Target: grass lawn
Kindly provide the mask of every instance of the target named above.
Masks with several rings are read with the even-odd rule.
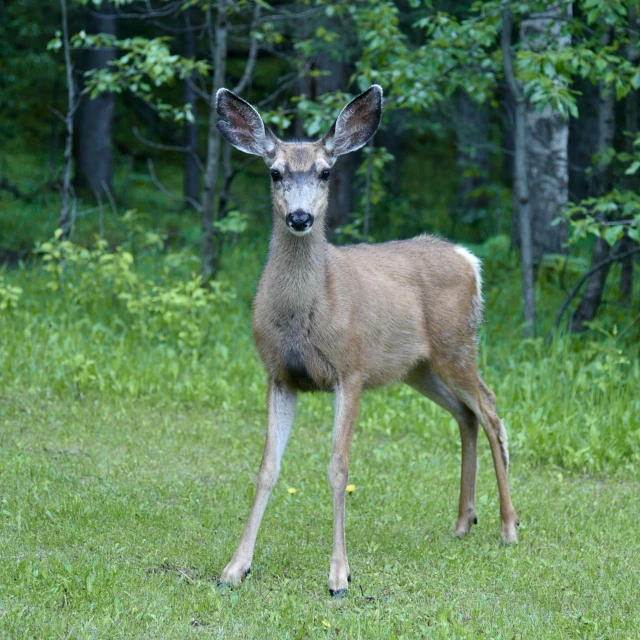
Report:
[[[198,298],[197,220],[175,212],[153,222],[170,239],[161,249],[150,236],[149,216],[112,219],[108,236],[136,259],[133,267],[115,247],[74,263],[68,251],[63,282],[42,258],[0,274],[0,425],[0,639],[9,638],[342,638],[640,638],[640,333],[624,308],[611,304],[595,328],[583,336],[560,335],[546,348],[541,338],[523,341],[519,266],[503,237],[474,248],[484,260],[486,318],[479,358],[480,371],[495,393],[510,436],[512,497],[521,521],[519,545],[501,547],[497,489],[488,444],[481,433],[477,526],[463,542],[450,535],[457,511],[460,446],[457,426],[451,417],[404,386],[373,392],[364,396],[351,459],[350,480],[357,488],[347,499],[347,545],[353,581],[345,599],[331,599],[326,591],[332,540],[332,495],[326,479],[331,443],[332,408],[329,395],[303,396],[281,476],[267,509],[249,578],[239,588],[217,588],[217,578],[235,550],[249,511],[262,450],[266,420],[265,379],[251,341],[251,303],[267,244],[268,229],[248,236],[226,254],[220,283],[235,295]],[[41,202],[26,214],[6,202],[0,209],[6,244],[26,250],[53,231],[33,220],[56,220]],[[556,273],[543,271],[538,278],[538,308],[543,336],[564,296]],[[141,211],[163,211],[136,186]],[[76,234],[85,246],[94,231],[83,224]]]
[[[429,445],[441,429],[450,430],[449,419],[439,411],[421,426],[399,427],[392,433],[366,419],[370,409],[365,402],[353,449],[350,481],[357,485],[347,504],[347,542],[353,579],[349,595],[338,601],[327,596],[327,581],[331,548],[331,494],[326,478],[331,443],[329,399],[302,398],[298,420],[260,533],[251,575],[238,589],[218,588],[215,580],[235,549],[249,509],[262,448],[265,403],[262,394],[246,412],[222,411],[169,403],[162,407],[145,400],[62,397],[44,392],[13,389],[0,396],[0,486],[2,527],[0,531],[0,638],[420,638],[637,638],[640,625],[640,513],[638,483],[630,474],[588,477],[512,459],[511,490],[521,521],[519,545],[506,548],[500,545],[497,491],[486,440],[482,434],[478,498],[479,524],[463,542],[450,536],[457,508],[459,461],[455,431],[449,449]],[[399,392],[394,389],[379,393],[378,402]]]

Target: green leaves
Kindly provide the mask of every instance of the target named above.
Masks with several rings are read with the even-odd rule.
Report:
[[[610,246],[614,246],[618,240],[620,240],[624,236],[625,224],[616,224],[611,226],[605,227],[601,234]]]
[[[626,20],[628,12],[628,3],[623,0],[608,0],[605,3],[600,0],[583,0],[580,4],[588,24],[603,23],[609,26],[616,26]]]
[[[110,321],[136,334],[140,338],[154,344],[166,344],[179,351],[194,355],[207,339],[207,327],[219,317],[220,310],[233,296],[219,281],[203,288],[201,276],[192,274],[185,280],[175,276],[175,271],[187,265],[188,258],[181,254],[163,254],[164,242],[156,233],[146,231],[138,225],[139,216],[129,211],[122,219],[123,224],[129,226],[131,235],[130,246],[122,245],[111,250],[106,240],[97,237],[92,248],[81,247],[68,240],[62,241],[59,229],[51,241],[41,243],[35,251],[41,255],[47,279],[46,288],[53,293],[64,296],[75,308],[85,308],[88,313],[96,313],[108,300]],[[163,255],[163,266],[160,277],[150,278],[139,269],[132,248],[133,244],[142,252]],[[99,378],[92,362],[79,355],[72,365],[78,387],[90,385]],[[246,220],[239,212],[233,211],[218,225],[221,231],[239,233],[246,227]],[[0,312],[4,298],[10,301],[6,308],[15,308],[20,293],[3,286],[0,278]]]
[[[62,33],[60,30],[56,30],[55,35],[48,43],[46,47],[48,51],[52,51],[57,52],[61,50],[63,46]]]
[[[81,31],[71,38],[71,45],[75,48],[98,48],[111,47],[116,49],[122,54],[113,61],[107,69],[90,69],[85,75],[86,86],[84,92],[92,99],[105,92],[121,93],[125,91],[129,91],[152,106],[161,117],[170,118],[178,122],[186,120],[193,121],[190,104],[176,107],[163,101],[156,96],[156,90],[163,86],[169,86],[194,74],[207,75],[211,68],[207,61],[188,59],[170,52],[171,38],[165,37],[150,38],[138,37],[118,39],[108,34],[91,35]]]
[[[640,167],[640,159],[636,160],[635,159],[625,171],[625,175],[632,175],[636,173]]]
[[[577,205],[571,204],[557,221],[566,218],[569,222],[571,233],[569,244],[574,244],[588,235],[602,237],[610,246],[614,246],[626,233],[633,239],[640,239],[640,195],[630,190],[619,190],[615,189],[602,197],[585,199]]]
[[[222,219],[214,221],[213,226],[222,233],[233,234],[243,233],[247,229],[248,223],[248,216],[236,210],[232,210]]]
[[[336,119],[342,109],[354,96],[339,91],[323,95],[315,101],[310,100],[304,95],[295,101],[297,104],[298,112],[304,123],[306,134],[311,137],[316,137],[325,133]],[[364,79],[365,89],[371,84]]]
[[[4,276],[0,275],[0,316],[16,310],[18,306],[18,303],[23,293],[23,289],[18,286],[6,283],[5,284]]]

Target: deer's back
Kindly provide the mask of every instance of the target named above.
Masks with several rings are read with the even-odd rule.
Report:
[[[426,235],[409,240],[331,249],[331,260],[336,262],[335,274],[350,301],[358,332],[363,336],[371,361],[370,377],[373,385],[403,378],[418,361],[436,359],[434,366],[462,358],[475,358],[476,336],[482,313],[481,285],[478,260],[460,246]]]

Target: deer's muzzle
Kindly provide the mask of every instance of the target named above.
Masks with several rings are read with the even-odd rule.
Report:
[[[293,233],[297,235],[303,235],[309,232],[313,224],[314,220],[312,215],[300,209],[299,209],[291,213],[288,213],[286,217],[286,224]]]

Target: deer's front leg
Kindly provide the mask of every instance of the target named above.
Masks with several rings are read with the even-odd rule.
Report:
[[[332,596],[342,596],[347,588],[350,578],[350,574],[346,551],[345,534],[345,493],[348,482],[348,470],[349,456],[358,410],[361,391],[361,378],[359,376],[341,382],[336,389],[335,396],[335,417],[333,435],[333,448],[328,477],[333,492],[334,510],[334,537],[329,579],[329,591]]]
[[[254,548],[258,532],[270,494],[278,478],[282,458],[294,419],[297,393],[270,379],[268,389],[268,423],[266,439],[262,461],[258,477],[257,488],[250,514],[241,540],[232,559],[222,572],[220,582],[224,584],[238,584],[250,570]]]

